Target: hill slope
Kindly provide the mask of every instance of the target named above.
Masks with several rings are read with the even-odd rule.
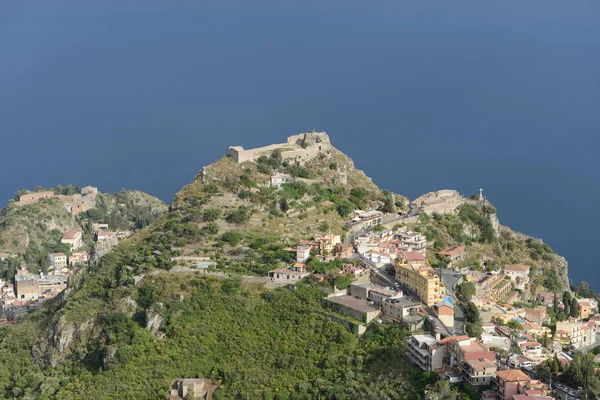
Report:
[[[171,272],[175,257],[196,256],[214,260],[220,269],[260,275],[292,259],[284,247],[325,232],[340,233],[347,229],[344,220],[352,210],[378,208],[388,212],[406,207],[406,199],[379,189],[342,153],[333,148],[301,165],[288,163],[278,154],[239,164],[227,156],[205,168],[177,194],[169,211],[115,248],[97,264],[75,272],[67,291],[17,325],[0,328],[0,394],[7,397],[79,399],[90,398],[162,398],[171,380],[201,375],[222,383],[219,398],[301,399],[327,395],[332,398],[420,398],[428,377],[414,372],[405,358],[405,331],[397,327],[373,325],[360,340],[326,317],[319,301],[321,294],[315,287],[299,285],[297,291],[271,290],[235,279],[219,281],[196,273]],[[409,226],[426,234],[434,249],[453,244],[466,244],[472,264],[493,260],[497,262],[529,262],[539,266],[540,270],[562,272],[551,249],[503,228],[496,230],[493,210],[468,203],[455,214],[423,216]],[[293,176],[293,182],[278,190],[267,184],[275,171]],[[108,210],[119,210],[122,200],[98,200]],[[431,250],[428,256],[433,264],[440,262]]]

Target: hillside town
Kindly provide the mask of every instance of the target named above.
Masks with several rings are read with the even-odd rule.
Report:
[[[408,356],[416,366],[454,384],[462,383],[481,393],[483,400],[540,400],[558,398],[578,398],[579,389],[551,382],[549,376],[539,376],[536,369],[547,361],[555,360],[565,367],[573,360],[573,352],[595,348],[600,317],[597,300],[590,298],[573,298],[570,293],[531,293],[532,267],[520,264],[508,264],[494,270],[484,270],[463,264],[467,257],[465,246],[451,246],[434,252],[447,261],[446,268],[437,270],[430,265],[428,250],[433,250],[425,236],[404,226],[386,229],[381,222],[390,217],[377,210],[355,210],[347,222],[350,228],[346,235],[330,234],[301,241],[296,247],[287,249],[295,254],[295,264],[268,272],[272,281],[289,284],[308,279],[322,286],[325,296],[322,303],[332,320],[339,322],[358,335],[364,334],[369,324],[385,322],[402,325],[412,333],[408,341]],[[428,194],[410,203],[414,215],[404,215],[404,220],[423,213],[453,212],[462,202],[453,196],[447,197]],[[347,285],[336,286],[330,270],[328,274],[314,272],[314,262],[335,264],[333,274],[351,278]],[[466,285],[474,289],[469,298],[458,298],[461,287]],[[556,316],[567,312],[560,320]]]
[[[415,224],[421,217],[455,213],[462,204],[487,204],[481,190],[478,198],[465,199],[456,191],[444,190],[424,195],[409,203],[407,212],[386,213],[377,209],[353,210],[347,218],[343,232],[308,237],[285,249],[294,258],[293,262],[268,271],[267,278],[272,285],[294,289],[298,282],[314,284],[323,291],[322,306],[328,318],[344,326],[356,335],[363,335],[370,324],[399,324],[411,333],[407,340],[407,354],[413,365],[451,383],[467,385],[485,400],[540,400],[556,398],[577,398],[579,388],[553,385],[550,376],[538,374],[538,366],[555,361],[566,367],[573,359],[573,352],[595,349],[600,318],[597,299],[577,298],[570,293],[532,292],[536,269],[526,264],[508,264],[485,268],[470,261],[467,248],[461,244],[437,248]],[[1,323],[10,323],[56,296],[68,287],[70,278],[76,268],[89,262],[96,248],[129,236],[132,231],[111,231],[107,222],[90,222],[88,232],[78,229],[63,232],[60,242],[69,251],[48,253],[44,272],[30,273],[25,262],[20,265],[12,282],[0,281],[2,316]],[[58,197],[70,211],[88,207],[83,199],[94,196],[97,191],[85,187],[80,196]],[[53,195],[52,191],[23,195],[19,205],[29,205]],[[271,186],[280,189],[293,179],[282,173],[271,177]],[[15,254],[0,253],[0,259],[17,258]]]
[[[17,260],[20,264],[16,271],[13,279],[9,281],[0,279],[0,324],[15,322],[21,315],[38,308],[45,302],[51,300],[67,288],[70,277],[75,269],[88,263],[95,247],[100,246],[114,247],[120,239],[130,236],[132,231],[110,231],[107,223],[91,223],[91,234],[86,235],[82,229],[65,231],[60,238],[60,244],[64,245],[65,252],[54,252],[46,254],[43,271],[38,273],[30,272],[27,265],[18,254],[12,253],[0,252],[0,261]],[[98,191],[96,187],[88,186],[81,189],[80,193],[71,195],[58,195],[51,191],[40,191],[21,195],[17,204],[22,207],[36,204],[45,199],[58,199],[69,213],[75,217],[95,207]],[[81,219],[81,225],[87,224],[87,220]]]

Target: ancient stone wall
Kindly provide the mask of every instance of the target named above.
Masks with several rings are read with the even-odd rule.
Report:
[[[232,146],[227,149],[226,154],[231,157],[238,163],[249,161],[255,161],[263,155],[268,157],[276,150],[281,150],[283,160],[292,160],[301,164],[311,159],[320,153],[331,148],[331,146],[328,135],[324,132],[308,132],[301,134],[291,136],[287,138],[287,143],[269,145],[264,147],[247,150],[240,146]]]

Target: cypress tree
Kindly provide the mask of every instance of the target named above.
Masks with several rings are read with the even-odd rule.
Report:
[[[573,298],[571,302],[570,309],[570,316],[574,318],[579,318],[580,314],[579,309],[579,304],[576,298]]]

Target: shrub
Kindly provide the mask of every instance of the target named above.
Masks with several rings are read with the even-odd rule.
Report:
[[[220,216],[221,213],[219,209],[214,208],[212,209],[208,209],[204,210],[202,218],[203,221],[207,222],[211,222],[217,220]]]
[[[235,224],[242,224],[246,223],[250,220],[251,214],[250,210],[246,207],[245,206],[241,206],[236,210],[231,212],[227,215],[226,220],[227,222]]]
[[[234,246],[240,243],[244,237],[242,233],[238,231],[228,231],[221,236],[222,241]]]

